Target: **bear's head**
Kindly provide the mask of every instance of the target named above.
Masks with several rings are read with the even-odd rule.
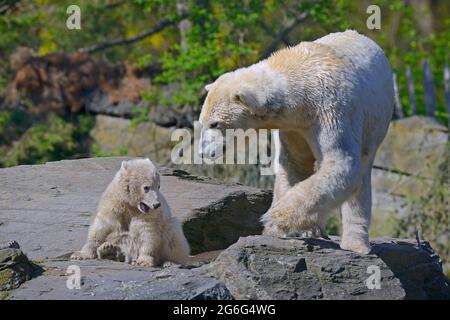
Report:
[[[214,154],[219,154],[217,148],[222,148],[227,129],[241,129],[246,130],[250,128],[259,129],[266,128],[273,129],[273,117],[277,115],[285,102],[287,83],[285,76],[273,70],[263,62],[221,75],[214,83],[209,84],[205,88],[208,93],[203,105],[199,120],[202,127],[200,145],[200,153],[208,157],[214,158]]]
[[[149,159],[135,159],[133,160],[123,161],[120,169],[118,173],[120,182],[126,190],[127,195],[126,200],[132,207],[136,208],[141,212],[145,214],[157,209],[161,206],[160,182],[160,178],[156,168]]]

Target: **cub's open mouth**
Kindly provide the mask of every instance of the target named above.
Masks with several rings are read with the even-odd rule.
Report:
[[[148,213],[150,209],[150,207],[146,204],[144,202],[140,202],[138,208],[142,213]]]

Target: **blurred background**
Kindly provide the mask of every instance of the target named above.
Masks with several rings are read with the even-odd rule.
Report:
[[[444,260],[445,269],[449,271],[450,241],[448,110],[450,102],[449,73],[448,64],[450,36],[450,3],[445,0],[332,0],[219,0],[45,1],[0,0],[0,167],[42,163],[64,159],[121,155],[146,156],[163,165],[171,166],[170,153],[174,143],[169,140],[173,128],[192,128],[193,121],[197,120],[205,93],[203,87],[225,72],[257,62],[281,47],[294,45],[301,41],[311,41],[332,32],[354,29],[374,39],[385,51],[395,72],[396,105],[394,119],[387,137],[378,154],[373,174],[374,212],[372,236],[415,237],[418,231],[421,239],[429,240]],[[197,166],[187,165],[182,168],[191,172],[258,187],[272,188],[273,177],[260,176],[258,167],[250,165]],[[381,30],[369,30],[365,24],[370,15],[365,11],[373,3],[381,8]],[[79,5],[81,29],[68,29],[66,22],[72,12],[66,13],[71,4]],[[339,215],[332,215],[327,229],[332,235],[339,232]]]

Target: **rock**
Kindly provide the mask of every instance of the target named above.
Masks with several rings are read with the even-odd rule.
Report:
[[[105,104],[113,107],[121,103],[132,102],[136,103],[141,100],[142,94],[150,89],[150,84],[148,79],[139,78],[142,71],[125,64],[112,65],[93,60],[88,54],[80,52],[69,54],[56,53],[43,56],[36,56],[28,49],[22,49],[11,56],[11,67],[14,71],[14,77],[7,87],[5,103],[8,107],[29,106],[28,111],[37,114],[43,114],[50,111],[63,115],[71,113],[79,113],[85,110],[88,112],[94,109],[93,102],[101,104],[97,108],[105,108]],[[114,111],[116,115],[120,111]]]
[[[0,169],[0,242],[5,242],[11,239],[17,239],[28,256],[32,259],[56,258],[80,249],[86,239],[88,227],[101,195],[119,168],[122,160],[127,158],[116,158],[101,158],[52,162],[42,165],[23,166]],[[269,208],[272,193],[254,188],[237,185],[224,185],[212,179],[192,176],[185,172],[161,167],[162,190],[173,212],[185,225],[185,231],[194,253],[227,248],[241,236],[260,233],[261,228],[258,218]],[[240,208],[246,208],[248,214],[243,215]],[[239,223],[233,221],[239,216]]]
[[[433,174],[437,167],[443,160],[448,137],[448,129],[432,118],[417,116],[392,121],[388,132],[376,155],[375,166],[372,172],[372,181],[373,215],[371,231],[372,235],[377,236],[393,235],[393,221],[397,218],[408,214],[407,204],[412,199],[428,192],[433,182]]]
[[[312,300],[335,299],[381,299],[385,300],[400,299],[450,299],[450,290],[436,257],[429,247],[416,248],[410,240],[402,241],[395,239],[375,240],[371,255],[361,255],[339,249],[337,237],[332,237],[332,241],[313,239],[283,239],[260,236],[249,236],[240,240],[221,253],[211,265],[211,273],[224,283],[236,299],[300,299]],[[370,289],[366,283],[371,275],[370,268],[380,268],[380,289]]]
[[[112,102],[110,98],[106,95],[99,91],[96,91],[88,101],[86,105],[86,110],[91,113],[111,116],[125,118],[130,118],[138,113],[139,109],[143,109],[148,107],[148,103],[143,100],[137,102],[130,100],[119,100]]]
[[[183,107],[176,107],[162,106],[158,105],[151,108],[149,116],[150,120],[160,126],[167,127],[181,127],[192,128],[193,126],[194,119],[191,108],[187,106]]]
[[[154,162],[163,163],[170,161],[170,155],[173,144],[170,140],[171,134],[169,129],[158,126],[151,122],[145,122],[134,125],[130,120],[102,115],[96,116],[96,122],[95,126],[91,132],[91,137],[99,152],[110,155],[125,154],[129,156],[150,157]]]
[[[416,175],[424,177],[432,177],[432,170],[433,166],[442,156],[446,147],[448,136],[448,131],[447,127],[442,125],[435,119],[421,116],[414,116],[399,120],[393,121],[385,138],[376,155],[375,164],[394,171],[397,170],[407,174]]]
[[[250,193],[243,191],[236,191],[221,199],[204,207],[193,210],[190,216],[186,216],[183,228],[186,236],[190,243],[192,252],[197,253],[203,251],[206,246],[208,250],[213,250],[222,249],[227,246],[232,244],[243,234],[260,234],[262,231],[262,224],[258,222],[261,215],[270,207],[271,201],[271,193],[267,191],[262,191],[258,193]],[[219,233],[217,226],[221,226]]]
[[[0,291],[6,291],[18,288],[24,282],[39,274],[42,270],[39,266],[29,261],[27,257],[20,249],[19,245],[15,241],[4,246],[0,246]]]
[[[153,268],[142,268],[118,262],[102,260],[89,260],[87,261],[50,261],[46,263],[46,271],[43,275],[28,282],[19,289],[10,292],[10,299],[56,299],[61,300],[74,299],[78,300],[103,299],[156,299],[179,300],[229,300],[233,298],[224,284],[208,275],[205,266],[191,269],[174,266],[161,269]],[[67,281],[72,283],[67,273],[68,267],[75,265],[79,267],[81,278],[80,288],[72,285],[68,287]]]
[[[174,213],[183,223],[183,227],[194,254],[201,253],[190,259],[188,267],[142,268],[108,260],[68,261],[70,254],[84,244],[91,217],[102,193],[124,160],[129,158],[112,157],[51,162],[44,165],[19,166],[0,170],[0,243],[16,238],[30,259],[38,260],[44,271],[32,279],[25,266],[20,268],[29,276],[16,276],[6,282],[9,289],[7,298],[18,299],[262,299],[450,299],[448,280],[443,276],[439,258],[425,241],[418,249],[415,241],[394,239],[374,240],[372,254],[363,256],[339,249],[337,237],[331,240],[283,239],[260,236],[242,237],[262,232],[259,218],[270,206],[271,192],[235,184],[225,184],[210,178],[192,175],[180,169],[160,167],[162,189]],[[20,266],[28,260],[16,245],[0,246],[0,262],[14,261],[14,266]],[[368,273],[370,266],[378,267],[381,275],[380,289],[369,289],[365,282],[374,274]],[[67,285],[76,274],[67,272],[79,268],[81,288],[70,289]],[[24,279],[31,279],[15,289]],[[8,280],[13,275],[8,271]],[[221,249],[225,249],[216,257]]]
[[[390,126],[388,133],[378,151],[375,160],[375,168],[372,175],[372,181],[373,189],[378,192],[395,194],[401,196],[423,193],[427,191],[431,184],[434,171],[437,165],[441,160],[447,147],[448,135],[448,128],[440,124],[434,119],[426,117],[414,116],[399,120],[393,121]]]

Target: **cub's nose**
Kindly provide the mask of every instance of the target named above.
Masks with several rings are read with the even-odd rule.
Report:
[[[153,205],[153,209],[156,209],[160,207],[161,205],[161,203],[159,202],[155,202]]]

